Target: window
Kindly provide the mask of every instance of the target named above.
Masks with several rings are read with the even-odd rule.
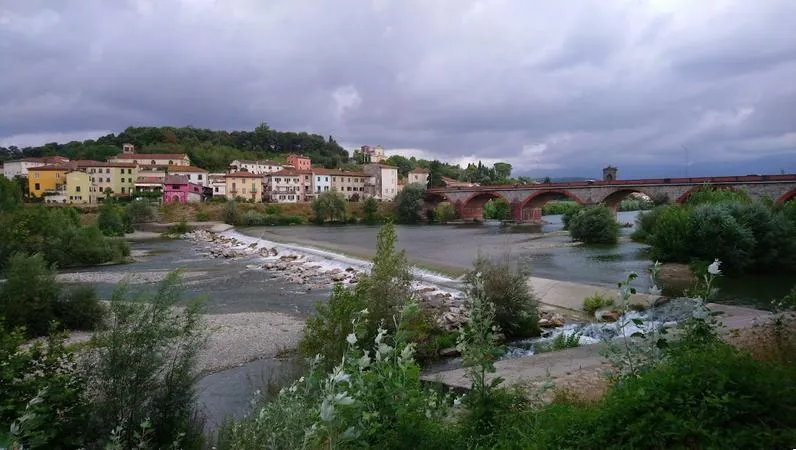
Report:
[[[329,176],[325,177],[325,181],[328,182],[329,181],[329,177],[327,177]]]
[[[349,192],[352,190],[351,186],[348,186],[347,188],[347,192],[348,190]]]
[[[106,178],[106,182],[110,182],[111,181],[110,178]]]
[[[34,187],[34,191],[35,189],[36,191],[40,190],[40,185],[39,183],[35,183]]]
[[[321,177],[319,175],[317,178],[317,182],[320,182],[321,181]]]
[[[218,193],[219,191],[219,187],[217,186],[214,187],[214,192]]]
[[[321,186],[317,186],[316,192],[321,192]]]
[[[180,189],[180,185],[172,185],[172,189],[174,190],[178,190]]]
[[[133,160],[134,165],[135,164],[138,164],[137,160]]]
[[[173,161],[171,160],[169,160],[168,163],[169,165],[173,165]]]
[[[60,172],[56,172],[56,179],[60,179],[61,178],[61,174]]]
[[[81,192],[81,188],[80,186],[76,186],[76,192]]]
[[[104,173],[109,174],[110,173],[110,169],[108,168],[106,168],[106,172]]]
[[[132,169],[128,169],[127,173],[130,174],[132,174]]]
[[[198,180],[202,180],[202,174],[198,174],[197,177]]]
[[[246,192],[246,188],[243,188],[242,191],[243,195],[244,194],[248,193]]]
[[[123,193],[124,195],[125,191],[125,187],[122,187],[121,189],[121,193]]]
[[[151,160],[151,165],[156,165],[156,164],[155,160]]]
[[[328,186],[324,186],[324,191],[329,191],[329,187]]]

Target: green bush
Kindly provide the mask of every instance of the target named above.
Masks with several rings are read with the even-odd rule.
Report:
[[[651,259],[666,262],[683,262],[689,251],[691,227],[690,214],[687,210],[677,205],[669,205],[652,211],[651,217],[654,221],[654,225],[647,236],[645,242],[651,246]]]
[[[84,431],[88,442],[104,442],[113,434],[117,435],[121,448],[135,448],[135,435],[140,424],[148,422],[152,425],[150,445],[154,448],[167,448],[178,442],[184,448],[196,448],[200,430],[195,429],[194,415],[197,356],[205,341],[201,302],[193,300],[184,308],[177,308],[182,302],[179,274],[175,272],[162,281],[154,295],[141,294],[137,297],[129,297],[124,286],[115,291],[111,300],[110,309],[113,320],[112,326],[92,337],[90,352],[84,359],[85,369],[89,379],[88,397],[92,407],[91,426]]]
[[[543,205],[542,210],[542,215],[563,215],[568,214],[573,215],[579,211],[583,208],[583,206],[573,201],[549,201]]]
[[[600,294],[596,293],[584,299],[583,307],[584,311],[592,315],[598,310],[614,306],[615,304],[614,299]]]
[[[422,218],[421,213],[423,205],[423,197],[427,186],[417,183],[410,183],[403,188],[396,196],[393,201],[395,209],[396,218],[399,223],[410,224],[416,224],[420,222]]]
[[[474,263],[474,268],[466,277],[467,286],[473,286],[478,279],[484,290],[485,299],[494,305],[495,311],[495,322],[507,338],[520,338],[538,336],[540,332],[538,324],[538,300],[528,284],[528,273],[519,266],[512,269],[508,255],[493,260],[480,254]]]
[[[234,225],[238,224],[238,211],[236,201],[232,200],[228,200],[225,205],[224,212],[224,222],[230,225]]]
[[[104,200],[99,212],[97,220],[97,224],[100,230],[107,236],[122,236],[127,232],[132,232],[132,226],[127,217],[123,208],[117,204],[112,198],[109,197]]]
[[[483,208],[483,215],[484,219],[491,219],[504,221],[511,220],[511,208],[509,203],[504,199],[498,198],[487,201]]]
[[[365,223],[369,224],[373,224],[378,223],[378,212],[379,204],[377,200],[373,197],[368,197],[364,200],[363,207],[363,219]]]
[[[570,202],[576,207],[570,207],[564,211],[561,218],[564,230],[569,230],[572,220],[579,212],[583,210],[583,206],[573,202]]]
[[[572,217],[568,224],[568,228],[573,239],[588,244],[615,244],[618,239],[619,226],[612,211],[605,206],[599,205],[582,210]]]
[[[239,217],[238,225],[247,226],[265,226],[288,225],[299,224],[303,223],[303,219],[298,216],[288,216],[264,214],[259,213],[253,210],[249,210]]]
[[[191,232],[194,228],[188,225],[185,219],[181,219],[177,224],[173,225],[168,228],[167,234],[172,235],[180,235]]]
[[[46,263],[41,255],[37,254],[32,256],[19,253],[11,257],[5,273],[6,282],[0,285],[0,316],[5,316],[5,323],[9,330],[23,326],[27,335],[33,337],[46,335],[50,328],[50,322],[56,319],[54,307],[61,293],[60,285],[55,281],[55,270]]]
[[[702,186],[702,188],[688,196],[686,200],[686,205],[691,206],[696,206],[702,204],[733,203],[735,202],[748,203],[752,201],[744,191],[736,191],[728,189],[716,189],[708,185]]]
[[[440,202],[434,211],[434,220],[440,223],[444,224],[448,222],[456,219],[458,215],[456,210],[454,206],[449,202]]]
[[[621,201],[618,207],[618,211],[635,211],[648,210],[653,208],[654,204],[651,199],[635,198],[629,198]]]
[[[195,216],[195,220],[199,222],[205,222],[209,220],[209,214],[205,211],[200,210],[196,212]]]
[[[58,321],[65,328],[71,330],[92,330],[96,329],[102,325],[106,314],[106,308],[101,304],[94,287],[82,285],[69,288],[54,305],[54,311]]]
[[[637,217],[635,221],[636,222],[635,229],[631,234],[631,239],[636,242],[644,243],[648,243],[647,240],[649,236],[653,235],[660,216],[665,209],[663,206],[658,206],[649,211],[640,213]]]
[[[149,201],[145,199],[137,199],[130,202],[124,207],[126,216],[128,217],[131,223],[136,224],[146,222],[152,220],[154,216],[154,210]]]
[[[344,194],[335,190],[331,190],[319,194],[316,199],[312,201],[312,208],[315,215],[315,221],[322,223],[329,221],[334,222],[345,222],[348,214],[348,202]]]
[[[0,174],[0,212],[4,213],[13,212],[19,209],[22,205],[22,201],[23,195],[18,183],[13,180],[7,179],[4,175]]]
[[[12,431],[11,438],[18,444],[31,449],[66,448],[80,448],[84,442],[83,435],[88,425],[90,407],[85,398],[86,387],[85,378],[75,361],[75,354],[67,350],[64,345],[65,337],[52,331],[46,341],[39,341],[23,348],[25,337],[20,329],[0,333],[0,429]],[[0,316],[0,329],[6,328]]]

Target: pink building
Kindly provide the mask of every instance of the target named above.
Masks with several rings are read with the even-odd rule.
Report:
[[[203,189],[201,185],[195,183],[189,182],[187,177],[183,175],[167,175],[164,181],[163,188],[163,201],[165,204],[176,203],[197,203],[201,201]]]
[[[290,154],[287,158],[287,164],[293,166],[293,168],[299,171],[306,171],[311,169],[311,161],[308,157],[301,155],[294,154]]]

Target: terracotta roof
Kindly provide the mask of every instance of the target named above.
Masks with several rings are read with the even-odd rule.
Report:
[[[368,177],[373,177],[374,175],[369,174],[362,172],[344,171],[337,169],[314,168],[310,171],[316,175],[322,175],[345,176]]]
[[[307,175],[311,175],[313,171],[307,170],[285,169],[281,169],[283,170],[262,175],[266,177],[277,176],[292,176]]]
[[[412,173],[425,174],[429,173],[429,171],[425,169],[421,168],[417,167],[419,168],[416,168],[409,173]]]
[[[274,165],[278,166],[282,166],[283,164],[275,161],[267,160],[236,160],[234,161],[238,161],[242,164],[268,165],[274,166]]]
[[[370,163],[365,165],[366,166],[377,166],[381,168],[383,168],[398,169],[396,168],[398,167],[389,165],[377,163]]]
[[[136,184],[162,184],[164,179],[162,178],[156,177],[152,177],[140,176],[136,178]]]
[[[207,173],[208,171],[204,169],[194,166],[169,165],[167,169],[169,173],[170,172],[198,172]]]
[[[118,163],[89,160],[76,160],[71,162],[74,163],[80,168],[89,167],[106,167],[129,168],[136,168],[136,165],[132,163],[126,163],[116,162]]]
[[[69,162],[69,159],[61,156],[57,156],[34,157],[28,157],[16,160],[5,161],[7,162],[38,162],[44,164],[48,164]]]
[[[75,165],[71,165],[66,163],[64,164],[53,164],[29,168],[29,170],[38,171],[47,171],[51,170],[56,171],[69,171],[75,169]]]
[[[133,154],[119,154],[112,158],[119,159],[141,160],[174,159],[183,159],[187,157],[187,155],[183,153],[177,154],[162,154],[154,153],[150,154],[146,153],[137,153]]]
[[[241,171],[237,171],[239,172],[234,172],[226,174],[226,177],[251,178],[263,178],[263,175],[251,173],[252,172]]]
[[[163,184],[188,184],[189,182],[188,178],[186,176],[182,175],[166,175],[165,180],[164,179]]]

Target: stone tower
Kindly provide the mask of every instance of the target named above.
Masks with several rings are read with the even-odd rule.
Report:
[[[612,181],[617,180],[618,170],[616,167],[609,165],[603,169],[603,181]]]

